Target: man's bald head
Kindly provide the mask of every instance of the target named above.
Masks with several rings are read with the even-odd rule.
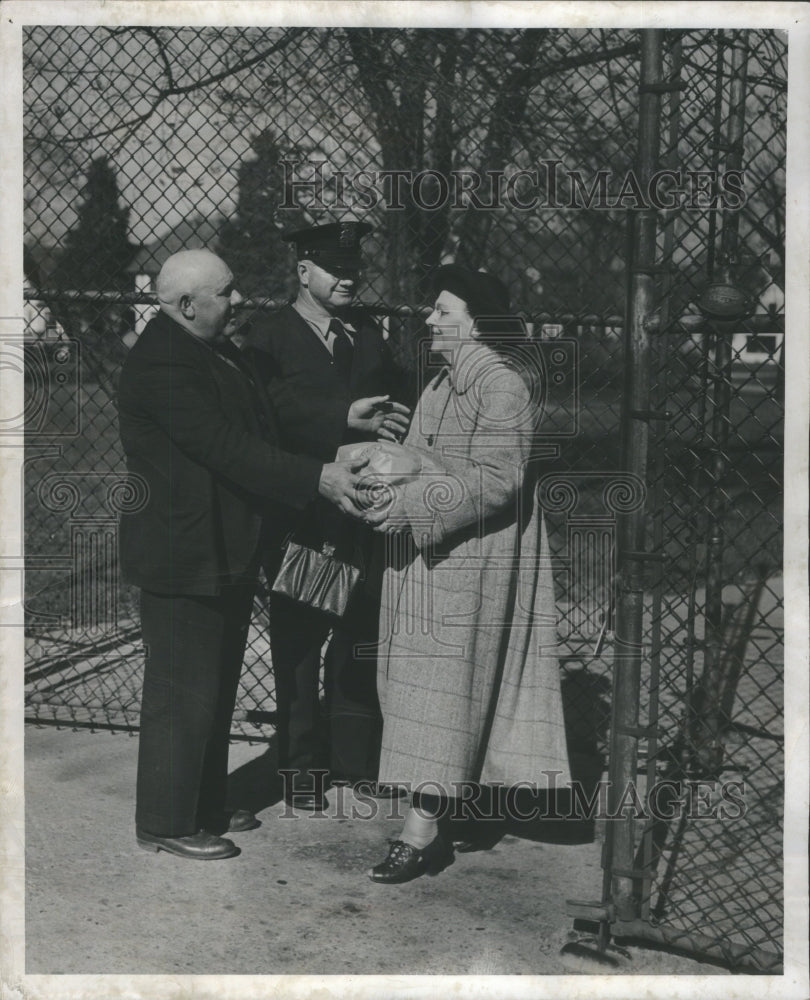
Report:
[[[192,294],[205,286],[209,287],[232,274],[223,260],[207,249],[191,249],[175,253],[165,261],[157,278],[157,293],[160,303],[176,304],[183,293]]]
[[[192,249],[178,252],[167,259],[158,276],[156,285],[158,299],[162,310],[191,333],[205,340],[212,340],[224,334],[232,315],[231,306],[240,300],[233,287],[233,275],[223,260],[210,251],[203,249]]]

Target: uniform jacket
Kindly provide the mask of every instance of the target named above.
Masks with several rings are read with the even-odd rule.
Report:
[[[285,453],[277,447],[277,432],[271,412],[263,408],[235,349],[230,363],[218,352],[160,312],[146,327],[123,364],[119,388],[120,433],[129,471],[145,479],[149,495],[143,507],[122,517],[120,537],[121,562],[125,578],[136,585],[162,593],[214,595],[226,584],[250,578],[255,571],[263,505],[269,500],[302,509],[316,497],[322,462]]]
[[[531,460],[539,407],[530,381],[488,349],[478,346],[460,352],[455,367],[431,381],[417,404],[406,443],[422,456],[422,474],[398,488],[389,519],[407,530],[385,538],[388,547],[382,591],[378,685],[384,720],[380,781],[439,782],[453,795],[453,782],[531,781],[545,788],[544,770],[559,770],[558,784],[570,780],[556,645],[556,614],[548,546],[543,522],[534,497],[537,463]]]
[[[356,440],[345,428],[350,403],[359,398],[396,392],[396,371],[385,343],[376,325],[356,314],[350,316],[356,328],[351,376],[348,385],[337,369],[330,352],[309,325],[292,306],[288,306],[256,323],[248,339],[248,352],[267,390],[278,418],[283,445],[291,450],[332,461],[339,445]]]
[[[287,450],[331,462],[342,444],[363,440],[346,428],[349,406],[358,398],[389,394],[397,398],[398,374],[378,327],[359,313],[348,315],[355,329],[351,377],[348,383],[336,367],[331,354],[319,337],[292,306],[288,305],[279,311],[255,321],[245,349],[249,361],[267,393],[278,420],[281,445]],[[356,529],[323,502],[315,505],[312,518],[322,525],[324,534],[331,536]],[[268,520],[267,546],[274,553],[295,522],[282,513],[277,511]]]

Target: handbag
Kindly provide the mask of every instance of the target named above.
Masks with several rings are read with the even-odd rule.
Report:
[[[271,588],[274,593],[282,594],[295,601],[338,618],[344,617],[354,595],[360,590],[365,577],[365,567],[361,549],[358,544],[345,545],[339,554],[336,542],[308,537],[303,533],[293,531],[286,540],[281,564]]]

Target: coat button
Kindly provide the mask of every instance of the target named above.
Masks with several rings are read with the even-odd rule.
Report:
[[[434,436],[435,435],[431,434],[427,436],[427,445],[432,446],[434,442]]]

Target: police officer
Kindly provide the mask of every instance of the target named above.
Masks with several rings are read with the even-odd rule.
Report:
[[[295,300],[281,310],[254,322],[245,347],[278,416],[282,448],[330,462],[340,445],[379,438],[398,440],[408,429],[409,409],[395,399],[401,379],[377,325],[352,305],[361,269],[361,240],[372,228],[363,222],[345,221],[288,232],[283,238],[295,246],[299,287]],[[297,808],[323,810],[326,785],[319,771],[329,769],[332,781],[362,782],[372,794],[395,794],[394,790],[376,786],[381,720],[376,690],[374,657],[358,655],[357,646],[376,642],[379,597],[367,589],[338,623],[281,595],[271,596],[270,639],[276,690],[279,765],[285,779],[285,800]],[[334,522],[342,517],[318,502],[310,508],[305,521],[270,516],[265,544],[265,572],[272,585],[285,537],[292,528],[328,533],[364,529]],[[331,628],[332,634],[324,659],[327,719],[322,721],[319,700],[320,653]]]

